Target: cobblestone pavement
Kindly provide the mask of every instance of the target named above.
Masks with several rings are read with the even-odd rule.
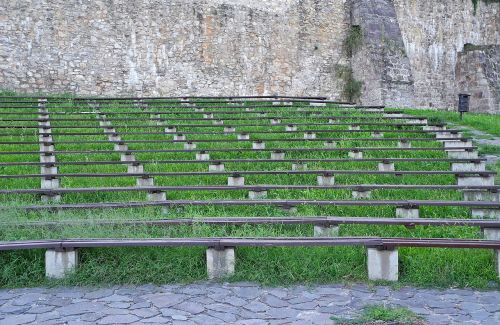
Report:
[[[332,324],[331,316],[344,317],[353,317],[367,304],[384,304],[405,306],[424,317],[431,324],[500,324],[500,291],[479,291],[455,289],[439,290],[409,288],[394,289],[382,286],[370,287],[360,284],[350,286],[340,285],[328,285],[311,287],[297,286],[286,288],[273,288],[244,283],[229,284],[200,283],[187,285],[166,285],[162,286],[148,285],[133,287],[122,286],[106,288],[39,288],[0,290],[0,325],[31,324],[125,324],[133,323],[156,324]]]

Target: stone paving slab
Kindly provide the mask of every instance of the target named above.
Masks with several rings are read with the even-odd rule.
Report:
[[[296,286],[284,288],[264,287],[249,283],[197,283],[186,285],[167,285],[117,286],[105,288],[91,288],[85,287],[35,288],[0,290],[0,325],[31,324],[181,324],[238,324],[242,325],[279,324],[333,324],[331,316],[348,318],[356,316],[364,306],[372,304],[382,304],[407,307],[423,317],[431,324],[500,324],[500,291],[480,291],[460,289],[450,289],[442,290],[405,287],[398,289],[382,286],[368,286],[363,284],[345,285],[326,285],[310,287]]]

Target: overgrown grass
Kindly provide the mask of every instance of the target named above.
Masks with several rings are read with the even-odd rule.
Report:
[[[268,206],[249,207],[189,206],[171,208],[163,212],[161,208],[27,212],[14,208],[19,205],[40,203],[37,195],[0,195],[0,204],[10,207],[1,216],[0,240],[76,238],[152,238],[237,236],[246,237],[288,236],[293,237],[312,236],[312,226],[253,226],[225,227],[193,226],[163,227],[129,226],[121,224],[106,226],[95,224],[96,220],[154,220],[167,218],[252,216],[271,217],[287,215],[279,208]],[[0,252],[0,287],[51,285],[85,285],[189,282],[206,278],[204,248],[113,248],[113,249],[81,249],[81,265],[75,273],[60,281],[50,281],[44,278],[43,250]],[[311,248],[249,248],[238,248],[236,272],[228,281],[250,280],[272,285],[361,281],[367,281],[365,249],[359,247]],[[499,285],[491,251],[480,250],[405,248],[400,250],[400,283],[427,286],[489,287]],[[320,125],[313,128],[328,131],[317,136],[349,138],[338,142],[338,147],[381,147],[379,150],[365,152],[365,157],[424,158],[446,158],[443,151],[384,151],[382,147],[396,147],[396,141],[376,142],[364,141],[377,126],[362,126],[364,132],[346,134],[347,125]],[[414,228],[346,225],[340,228],[341,236],[427,237],[444,238],[480,238],[480,229],[472,227],[418,227]],[[157,125],[145,114],[142,121],[119,121],[117,131],[132,150],[155,149],[183,149],[183,143],[171,143],[172,135],[162,134],[165,125]],[[103,134],[84,136],[67,135],[74,132],[102,132],[95,114],[81,115],[78,111],[92,112],[92,108],[83,103],[77,105],[68,101],[61,104],[48,104],[49,111],[65,111],[64,118],[84,118],[84,121],[53,121],[51,126],[75,125],[75,129],[53,128],[55,141],[108,140]],[[455,184],[455,177],[449,175],[413,176],[355,175],[336,175],[336,184]],[[322,207],[311,205],[298,207],[297,216],[325,216],[394,217],[395,207],[343,206]],[[86,161],[120,161],[120,155],[99,153],[69,154],[69,150],[113,150],[113,143],[56,144],[58,162]],[[154,162],[163,159],[194,159],[194,153],[137,153],[136,158],[154,161],[144,166],[147,172],[207,171],[207,164],[170,164]],[[373,199],[461,200],[462,196],[458,191],[397,190],[373,190]],[[146,200],[146,192],[94,192],[62,195],[62,203],[79,203]],[[347,158],[347,152],[322,150],[323,142],[300,141],[294,142],[266,142],[267,148],[317,148],[317,151],[287,152],[287,158]],[[61,177],[62,188],[134,186],[136,181],[134,177],[68,177]],[[344,190],[269,190],[270,199],[351,199],[351,192]],[[191,134],[187,139],[235,139],[238,132],[282,130],[284,126],[269,126],[267,117],[261,117],[258,107],[254,113],[229,115],[233,117],[253,116],[261,119],[252,122],[262,126],[249,127],[235,121],[225,123],[236,127],[237,133],[227,135]],[[166,186],[195,185],[223,185],[228,182],[225,176],[155,177],[155,185]],[[248,194],[244,191],[171,191],[166,194],[169,199],[244,199]],[[316,184],[315,175],[254,175],[246,177],[246,184]],[[124,164],[110,165],[59,165],[59,173],[124,173],[128,170]],[[425,218],[470,218],[470,211],[464,208],[448,207],[423,207],[420,215]],[[336,163],[315,162],[307,164],[309,169],[377,170],[377,162],[344,162]],[[11,128],[1,130],[15,135],[0,137],[2,141],[38,141],[37,129],[15,128],[11,126],[34,124],[2,121]],[[265,170],[290,170],[291,163],[234,163],[225,164],[226,171]],[[269,151],[211,152],[212,159],[269,158]],[[449,163],[396,162],[396,170],[449,170]],[[1,179],[3,189],[40,188],[40,178]],[[167,125],[177,125],[179,132],[200,131],[181,124],[208,124],[202,131],[221,131],[221,127],[212,126],[210,121],[172,121],[165,115]],[[196,149],[251,148],[251,142],[201,142]],[[138,117],[127,113],[139,111],[138,107],[111,103],[101,105],[101,112],[123,112],[118,117]],[[273,115],[294,118],[289,123],[318,122],[302,114],[290,112],[290,107],[275,107]],[[40,173],[39,166],[1,166],[0,173],[19,175]],[[412,142],[413,147],[441,147],[430,134],[411,133],[403,135],[422,138]],[[39,155],[0,154],[0,162],[39,161]],[[303,138],[303,133],[275,134],[253,134],[252,140],[267,138]],[[38,145],[0,145],[0,151],[38,151]],[[340,115],[344,110],[334,106],[315,108],[306,106],[306,110],[314,110],[324,115]],[[179,106],[167,110],[186,113],[185,118],[200,117],[190,108]],[[51,227],[33,227],[28,224],[33,221],[61,221],[59,225]],[[225,104],[214,104],[212,109],[232,111],[239,109]],[[356,122],[356,117],[369,115],[353,110],[347,122]],[[159,132],[147,135],[123,134],[137,131]],[[150,104],[150,110],[162,110],[164,105]],[[133,143],[132,140],[156,140],[156,143]],[[62,221],[83,221],[87,223],[65,225]],[[371,114],[373,121],[382,121],[381,114]],[[400,133],[386,133],[384,137],[399,137]],[[422,128],[407,126],[404,130],[418,130]],[[298,130],[305,131],[308,127],[299,125]],[[215,117],[229,116],[219,113]]]
[[[424,116],[429,117],[431,122],[450,122],[455,124],[473,128],[492,135],[500,136],[500,115],[472,113],[464,113],[462,121],[458,112],[454,112],[441,110],[415,109],[405,109],[406,113],[418,116]]]

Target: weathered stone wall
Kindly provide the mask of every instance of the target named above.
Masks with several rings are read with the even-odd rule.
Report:
[[[262,94],[325,95],[333,99],[342,99],[343,81],[337,77],[337,65],[352,66],[355,78],[364,82],[361,100],[362,104],[382,104],[399,107],[410,106],[455,109],[460,86],[456,74],[459,55],[467,42],[476,45],[500,45],[500,3],[479,1],[475,16],[471,0],[280,0],[105,0],[24,0],[20,1],[0,1],[0,87],[25,92],[74,92],[80,94],[121,95],[258,95]],[[343,43],[352,24],[363,26],[364,44],[351,58],[343,51]],[[477,110],[500,112],[490,99],[488,106],[478,105]],[[498,62],[494,56],[491,71],[498,71]],[[498,79],[488,84],[500,84]]]
[[[362,28],[363,39],[361,47],[355,51],[351,61],[351,65],[356,79],[362,80],[364,84],[362,89],[361,102],[377,105],[384,105],[400,107],[409,107],[413,106],[414,93],[412,72],[409,60],[406,54],[402,37],[392,0],[353,0],[351,10],[351,24]]]
[[[500,107],[500,49],[500,45],[495,46],[473,46],[469,49],[459,52],[456,67],[456,77],[457,89],[459,93],[467,93],[471,95],[470,108],[470,112],[478,112],[495,113]]]
[[[343,1],[335,0],[156,0],[128,1],[39,0],[35,1],[0,1],[0,87],[29,92],[75,92],[80,94],[199,95],[258,95],[262,94],[325,95],[335,98],[340,97],[341,85],[335,76],[334,65],[344,60],[341,47],[349,17]]]
[[[478,1],[478,7],[475,16],[472,0],[441,0],[437,1],[423,0],[394,0],[395,7],[405,46],[406,52],[411,64],[414,81],[415,97],[415,105],[422,107],[430,107],[447,108],[456,110],[458,99],[458,92],[455,75],[458,53],[462,51],[466,43],[477,45],[500,45],[500,4]],[[496,111],[500,114],[500,109],[497,105]]]

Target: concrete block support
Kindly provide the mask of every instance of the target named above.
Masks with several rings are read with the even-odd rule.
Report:
[[[122,153],[120,157],[120,160],[123,162],[128,162],[135,161],[135,156],[133,154],[129,153]]]
[[[349,130],[360,130],[360,126],[358,125],[350,125],[349,128]]]
[[[318,175],[317,178],[317,184],[320,186],[331,186],[335,184],[335,180],[334,175],[328,174],[324,174],[326,175]]]
[[[188,142],[184,143],[184,149],[187,150],[193,150],[197,148],[197,144],[192,142]]]
[[[55,155],[52,153],[45,153],[40,155],[40,162],[43,163],[55,163],[56,161]]]
[[[333,124],[337,122],[338,121],[334,118],[330,118],[329,120],[328,118],[328,123],[331,124]]]
[[[204,110],[204,108],[195,107],[194,110],[194,112],[203,112]]]
[[[246,107],[248,108],[245,108],[245,111],[249,112],[254,111],[254,109],[250,107]]]
[[[363,157],[363,152],[358,150],[353,150],[348,152],[348,157],[354,159],[362,159]]]
[[[500,219],[500,209],[477,208],[472,208],[471,210],[471,214],[473,218],[486,219]]]
[[[178,141],[182,141],[186,140],[186,136],[183,134],[175,134],[173,138],[173,140]]]
[[[44,165],[46,166],[41,166],[41,174],[57,174],[58,172],[58,168],[56,166],[52,165]]]
[[[478,172],[487,170],[486,169],[486,165],[484,161],[478,161],[476,162],[452,163],[452,171],[478,171]]]
[[[202,152],[196,153],[196,160],[210,160],[210,156],[209,153],[208,153],[204,151],[200,151]]]
[[[59,251],[48,249],[45,254],[45,271],[46,277],[58,279],[62,278],[67,274],[75,271],[78,265],[78,250],[67,250]]]
[[[428,131],[441,131],[446,130],[446,125],[425,125],[424,127],[423,125],[423,130]]]
[[[460,138],[463,136],[462,133],[458,132],[454,133],[455,132],[436,132],[435,134],[436,138],[454,139]]]
[[[314,228],[314,237],[338,237],[339,235],[339,226],[337,225],[315,225]]]
[[[290,132],[297,131],[297,126],[292,124],[287,125],[285,127],[285,131]]]
[[[385,161],[383,162],[378,163],[378,170],[381,171],[395,171],[395,164],[393,162]]]
[[[40,151],[43,152],[53,152],[55,150],[54,145],[50,144],[41,143],[40,146]]]
[[[419,218],[419,208],[417,207],[397,207],[396,210],[396,218],[404,218],[408,219],[413,218]]]
[[[401,148],[411,148],[411,142],[407,140],[399,140],[398,143],[398,147]]]
[[[136,186],[141,187],[145,187],[154,186],[154,179],[151,177],[146,176],[144,177],[140,177],[136,179]]]
[[[473,147],[473,144],[471,140],[453,140],[449,141],[443,141],[444,147],[447,148],[466,147]]]
[[[252,144],[252,149],[258,150],[263,149],[265,149],[265,143],[259,140],[260,141],[254,141]]]
[[[55,189],[59,188],[60,184],[60,180],[58,178],[52,177],[45,177],[41,179],[41,189]]]
[[[144,173],[144,166],[141,164],[131,164],[127,165],[127,173],[135,174],[138,173]]]
[[[122,137],[117,134],[109,134],[108,136],[108,140],[114,142],[123,140],[120,138]]]
[[[398,249],[388,250],[380,250],[376,248],[368,248],[367,251],[368,276],[369,280],[398,281]]]
[[[285,152],[281,151],[274,151],[272,152],[271,153],[271,158],[269,159],[276,160],[281,160],[285,159]]]
[[[255,191],[249,191],[248,195],[249,199],[254,200],[263,199],[267,198],[267,191],[263,190],[257,190]]]
[[[326,103],[316,102],[310,102],[309,104],[310,106],[319,107],[326,107]]]
[[[316,133],[310,132],[305,132],[304,135],[304,139],[316,139]]]
[[[229,176],[228,179],[228,186],[243,186],[245,183],[245,178],[242,176],[238,174],[234,174],[236,175]]]
[[[372,132],[371,134],[372,138],[382,138],[384,137],[384,133],[382,132]]]
[[[216,163],[210,164],[209,165],[209,169],[208,167],[209,172],[223,172],[225,167],[223,163],[217,162]]]
[[[224,133],[234,133],[236,130],[236,128],[231,126],[227,126],[225,127],[224,128]]]
[[[224,123],[224,121],[222,120],[213,120],[212,123],[214,125],[223,125]]]
[[[165,127],[164,131],[167,133],[172,133],[177,131],[176,127],[172,126],[167,126],[169,127]]]
[[[487,175],[485,176],[457,176],[457,185],[462,186],[494,186],[494,176],[492,175]]]
[[[207,272],[209,279],[218,279],[226,277],[234,274],[235,270],[235,251],[234,247],[225,247],[223,248],[208,248],[206,252]]]
[[[124,151],[128,150],[128,145],[127,145],[123,143],[116,143],[114,146],[114,150],[117,151]]]
[[[150,201],[167,201],[166,192],[156,191],[153,192],[148,192],[147,195],[147,200]]]
[[[367,189],[356,189],[352,191],[352,198],[355,199],[369,199],[371,196],[371,191]]]
[[[307,164],[305,163],[292,163],[292,170],[307,170]]]
[[[270,124],[274,125],[282,123],[281,122],[281,120],[276,118],[274,118],[270,120]]]
[[[450,150],[446,150],[448,157],[448,158],[457,159],[475,159],[479,157],[478,152],[475,150]]]
[[[463,193],[464,201],[488,201],[499,202],[500,200],[500,192],[496,191],[480,190],[464,190]]]
[[[337,143],[333,141],[325,141],[324,144],[325,147],[328,148],[335,148],[337,147]]]
[[[241,133],[237,135],[237,139],[240,140],[248,140],[250,139],[250,135],[247,133]]]

